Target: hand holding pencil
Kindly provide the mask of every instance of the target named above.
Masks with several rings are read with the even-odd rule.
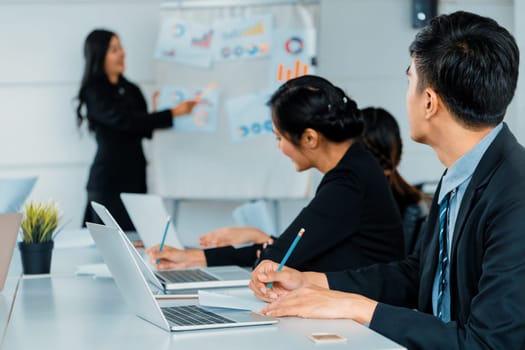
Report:
[[[277,272],[278,264],[270,260],[263,260],[252,273],[249,285],[256,297],[267,302],[271,302],[279,297],[299,288],[303,286],[306,282],[303,278],[304,274],[292,268],[284,266],[281,271]],[[269,282],[273,282],[271,288],[267,288]]]
[[[170,224],[171,218],[169,215],[166,220],[165,228],[164,229],[163,234],[159,248],[159,252],[162,252],[165,242],[168,230]],[[157,258],[156,263],[157,264],[159,264],[159,260]]]
[[[290,256],[294,250],[305,231],[305,229],[301,228],[298,233],[294,240],[287,251],[276,271],[279,272],[282,270]],[[273,282],[271,282],[267,285],[267,289],[271,289]]]
[[[253,290],[256,297],[265,301],[271,301],[283,294],[301,287],[304,283],[303,278],[303,274],[296,270],[284,266],[306,230],[301,229],[288,249],[280,264],[267,260],[262,261],[252,273],[249,287]]]
[[[184,268],[196,266],[206,266],[206,259],[202,250],[197,249],[181,250],[165,245],[167,235],[171,220],[171,216],[167,216],[166,222],[160,244],[148,249],[146,252],[150,257],[152,263],[160,270],[165,269]]]
[[[181,250],[164,244],[162,251],[159,251],[160,245],[156,245],[146,250],[147,254],[150,258],[151,263],[159,270],[172,269],[186,268],[198,266],[205,266],[207,265],[205,256],[203,250],[199,249],[191,249]]]

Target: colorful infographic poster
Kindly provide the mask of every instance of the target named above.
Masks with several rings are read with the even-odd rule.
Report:
[[[194,108],[191,115],[183,116],[179,116],[175,118],[174,129],[181,132],[215,132],[217,129],[218,114],[219,96],[219,91],[215,89],[209,90],[199,99],[199,103]],[[198,98],[206,88],[193,90],[169,86],[164,86],[160,91],[158,102],[159,110],[171,108],[175,106],[182,101],[194,99]]]
[[[309,74],[315,74],[315,68],[312,63],[314,62],[316,54],[316,31],[313,29],[275,29],[273,32],[272,44],[273,42],[273,49],[271,57],[271,68],[269,86],[274,89],[290,79]]]
[[[219,61],[226,61],[242,59],[248,59],[268,56],[270,52],[273,27],[272,15],[266,15],[264,16],[257,16],[246,18],[233,19],[216,21],[214,23],[214,33],[216,34],[212,44],[213,56],[214,60]]]
[[[212,57],[212,40],[215,33],[211,27],[202,25],[195,22],[179,20],[174,18],[162,20],[160,27],[155,54],[156,58],[165,61],[184,64],[198,67],[207,68],[211,67]]]
[[[266,104],[271,95],[271,91],[267,90],[262,92],[237,97],[229,99],[225,104],[232,140],[238,142],[263,135],[272,133],[271,109]]]

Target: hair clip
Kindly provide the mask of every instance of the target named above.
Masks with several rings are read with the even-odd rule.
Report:
[[[348,100],[346,96],[342,96],[344,97],[342,99],[345,104],[349,101]]]

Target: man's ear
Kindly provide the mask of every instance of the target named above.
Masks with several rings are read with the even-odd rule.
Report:
[[[426,88],[424,92],[425,96],[425,119],[429,119],[438,114],[439,110],[442,106],[441,107],[442,102],[440,97],[434,89],[429,87],[430,88]]]
[[[302,136],[301,137],[301,145],[306,148],[312,149],[317,147],[319,142],[319,137],[320,137],[319,133],[315,130],[311,128],[306,128],[303,132]]]

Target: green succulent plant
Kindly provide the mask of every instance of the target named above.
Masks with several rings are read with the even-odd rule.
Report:
[[[49,201],[47,204],[30,202],[25,204],[25,214],[21,224],[23,242],[27,244],[42,243],[52,241],[58,232],[59,232],[58,227],[61,218],[59,214],[59,209],[56,203]]]

